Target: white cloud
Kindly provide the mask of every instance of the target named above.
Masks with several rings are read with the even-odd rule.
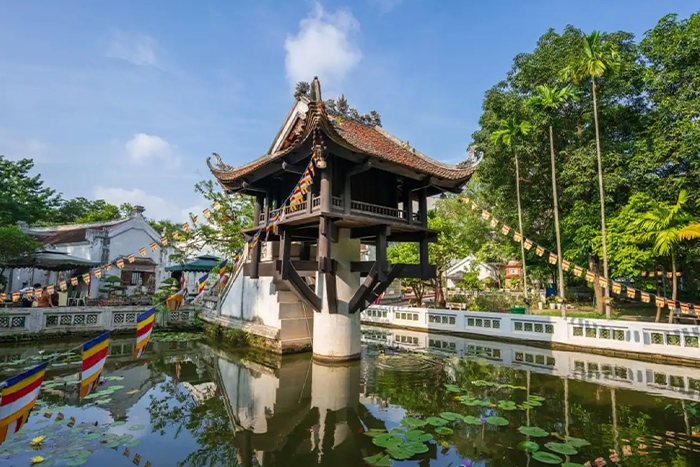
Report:
[[[179,158],[175,152],[175,147],[160,137],[143,133],[136,133],[133,138],[126,142],[125,147],[128,158],[133,165],[144,165],[155,160],[165,162],[165,166],[169,168],[176,168],[179,164]]]
[[[327,13],[320,4],[316,3],[310,15],[300,21],[298,34],[288,37],[285,41],[286,58],[285,62],[287,78],[292,86],[299,81],[310,81],[314,76],[318,76],[322,83],[331,86],[338,84],[357,64],[363,56],[353,39],[359,29],[359,23],[349,10],[339,10],[334,13]]]
[[[158,196],[149,194],[140,188],[128,189],[113,187],[98,186],[94,188],[94,195],[95,199],[103,199],[108,202],[117,206],[126,203],[133,205],[142,205],[145,209],[144,215],[149,218],[158,220],[165,219],[175,222],[186,222],[189,218],[189,213],[197,215],[202,219],[202,214],[203,206],[195,205],[182,209],[163,198]]]
[[[113,31],[106,53],[108,57],[124,60],[138,66],[157,66],[157,60],[155,50],[155,42],[153,38],[145,34],[135,34],[118,31]]]

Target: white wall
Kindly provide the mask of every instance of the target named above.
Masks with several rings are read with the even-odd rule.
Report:
[[[220,306],[220,316],[251,321],[258,321],[268,326],[280,329],[279,308],[275,286],[271,277],[261,277],[257,279],[246,278],[242,273],[229,280],[234,281]]]

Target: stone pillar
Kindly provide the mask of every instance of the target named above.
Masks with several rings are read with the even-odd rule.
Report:
[[[332,274],[325,275],[317,272],[317,292],[322,299],[322,311],[314,315],[313,346],[313,356],[317,361],[336,362],[360,359],[360,313],[348,314],[348,308],[349,302],[360,284],[360,274],[351,272],[351,261],[360,261],[360,239],[350,239],[350,229],[339,229],[337,241],[332,244],[332,257],[336,262],[336,272],[335,276],[337,295],[337,313],[329,313],[327,290],[325,278],[334,279]]]

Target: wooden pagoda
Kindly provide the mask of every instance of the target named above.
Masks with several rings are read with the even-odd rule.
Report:
[[[339,241],[339,232],[345,231],[343,238],[359,239],[361,243],[376,245],[376,261],[350,261],[350,271],[365,277],[363,282],[358,276],[356,288],[343,311],[354,314],[369,305],[397,278],[435,278],[435,267],[429,264],[428,244],[437,240],[437,233],[427,227],[427,198],[443,192],[458,193],[474,172],[475,166],[461,167],[449,165],[433,160],[386,132],[381,126],[378,114],[362,116],[348,107],[344,98],[323,102],[319,80],[315,77],[309,89],[297,92],[295,103],[267,153],[251,162],[237,168],[225,165],[217,154],[215,164],[208,160],[210,169],[225,190],[255,197],[254,227],[244,232],[249,238],[283,207],[284,213],[276,229],[263,236],[263,240],[280,244],[274,261],[261,262],[260,246],[249,252],[250,261],[244,265],[244,276],[255,279],[262,276],[273,276],[284,282],[311,308],[320,312],[325,291],[329,313],[339,311],[335,276],[339,270],[332,246]],[[318,160],[312,188],[301,203],[292,209],[284,203],[314,153]],[[387,259],[388,242],[417,242],[420,246],[420,264],[391,264]],[[304,278],[312,273],[325,276],[323,281]],[[325,284],[326,291],[316,290],[316,284]],[[292,256],[292,244],[299,245]]]

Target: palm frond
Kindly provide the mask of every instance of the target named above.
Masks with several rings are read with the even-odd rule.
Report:
[[[682,228],[678,232],[678,236],[680,240],[691,240],[700,238],[700,222],[693,222]]]

